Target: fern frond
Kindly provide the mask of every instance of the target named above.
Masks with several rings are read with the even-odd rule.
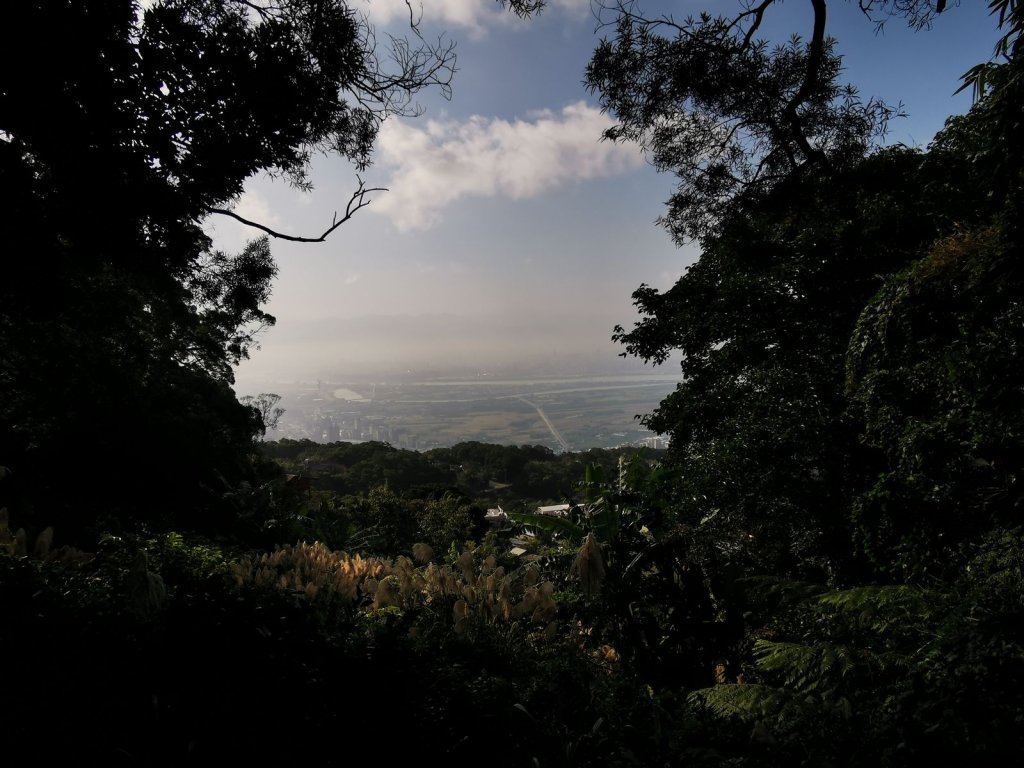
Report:
[[[933,608],[934,595],[920,588],[909,585],[886,585],[882,586],[863,586],[831,593],[819,598],[819,605],[854,620],[861,626],[879,635],[887,635],[894,631],[898,634],[919,631],[924,632]]]
[[[856,666],[853,652],[848,646],[823,643],[808,646],[794,643],[759,640],[755,643],[754,652],[757,666],[761,671],[780,674],[786,685],[805,693],[832,689],[840,678],[845,676]]]
[[[883,585],[879,586],[862,586],[830,593],[820,597],[819,602],[824,606],[847,612],[874,612],[890,610],[923,610],[926,606],[926,594],[924,590],[910,585]]]
[[[693,691],[688,697],[691,704],[707,707],[714,715],[721,717],[739,717],[743,719],[753,719],[774,718],[792,701],[792,694],[784,690],[764,685],[747,684],[743,685],[718,685]]]

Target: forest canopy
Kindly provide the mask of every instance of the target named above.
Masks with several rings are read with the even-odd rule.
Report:
[[[419,89],[449,86],[451,48],[425,44],[414,27],[389,58],[354,5],[336,1],[165,0],[142,7],[128,0],[36,2],[5,8],[7,30],[45,30],[47,47],[26,33],[0,48],[0,218],[8,254],[0,298],[0,653],[8,665],[0,708],[15,753],[137,764],[348,763],[351,745],[371,743],[379,758],[464,765],[886,766],[1014,763],[1024,749],[1024,581],[1022,577],[1024,438],[1022,215],[1022,8],[1012,0],[994,0],[996,58],[965,73],[976,100],[969,114],[951,118],[926,149],[886,145],[878,138],[893,109],[859,97],[828,34],[829,0],[809,0],[810,35],[775,47],[758,36],[778,0],[742,4],[733,15],[645,18],[638,3],[608,4],[585,82],[616,122],[606,139],[639,142],[678,184],[661,223],[678,242],[697,240],[702,254],[667,291],[641,285],[633,295],[640,319],[614,332],[626,353],[658,364],[681,352],[680,384],[645,421],[672,440],[667,454],[556,455],[543,447],[463,444],[418,455],[387,446],[258,441],[277,415],[275,395],[237,401],[231,372],[273,318],[264,310],[277,269],[265,236],[232,255],[213,249],[202,219],[229,208],[253,173],[272,173],[304,187],[311,156],[327,150],[365,167],[381,120],[410,110]],[[869,23],[894,17],[923,30],[936,14],[957,12],[941,0],[861,0]],[[512,487],[526,511],[490,508]],[[340,223],[366,202],[359,182]],[[511,2],[511,11],[529,15],[542,3]]]

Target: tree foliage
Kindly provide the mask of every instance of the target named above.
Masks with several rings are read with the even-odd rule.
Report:
[[[870,503],[858,493],[877,484],[883,461],[873,449],[879,447],[849,397],[845,367],[866,349],[889,348],[892,320],[876,317],[875,295],[893,277],[917,262],[935,243],[960,241],[953,234],[966,229],[979,232],[996,216],[1000,230],[1016,226],[1007,206],[1017,174],[994,140],[1006,109],[984,101],[966,118],[954,120],[925,153],[897,147],[872,151],[861,139],[843,140],[843,163],[806,161],[755,194],[733,195],[703,239],[703,254],[668,292],[642,286],[633,295],[643,317],[629,332],[619,326],[614,336],[630,353],[658,363],[681,351],[683,382],[646,421],[655,430],[672,434],[672,455],[684,465],[681,495],[689,521],[709,520],[735,561],[815,578],[836,577],[838,569],[860,569],[850,549],[855,507]],[[674,57],[667,54],[650,66],[647,84],[612,76],[608,104],[625,125],[671,125],[630,110],[679,83]],[[757,30],[760,13],[745,13],[730,22],[705,18],[680,27],[663,20],[642,20],[620,7],[620,22],[651,31],[668,26],[677,36],[672,45],[687,53],[707,43],[696,31],[714,23],[742,49],[741,30]],[[923,388],[905,396],[916,405],[942,402],[934,397],[937,370],[915,378]],[[762,113],[763,88],[736,83],[735,100]],[[657,102],[672,115],[705,114],[706,103],[682,100]],[[687,141],[692,133],[681,124],[664,134],[650,133],[656,149],[672,141]],[[908,319],[907,342],[922,350],[918,322]],[[933,305],[945,318],[953,318],[948,294]],[[956,293],[969,305],[964,279],[950,277]],[[943,428],[940,439],[948,445],[969,441]],[[1006,369],[985,369],[1003,386],[1008,382]],[[890,491],[882,484],[873,498],[886,505]],[[709,82],[716,96],[728,93],[727,83]],[[866,341],[864,323],[874,323],[876,341]],[[907,471],[923,489],[931,476]],[[889,370],[893,380],[906,381],[907,369]],[[1011,247],[1005,239],[990,253],[1007,254]],[[1012,320],[996,335],[1006,345]],[[984,272],[986,285],[1000,285],[993,272]],[[908,455],[934,455],[934,444]],[[879,392],[879,408],[891,407],[885,392]],[[686,175],[689,167],[679,160],[673,168]],[[829,109],[838,117],[846,107],[833,104]],[[772,64],[763,60],[757,71],[770,72]],[[610,55],[607,41],[596,56]],[[682,221],[699,221],[681,212]],[[889,549],[875,563],[889,559]]]
[[[255,396],[245,396],[239,399],[241,403],[254,409],[259,416],[263,434],[268,430],[276,429],[281,416],[285,413],[285,409],[277,406],[282,397],[274,393],[262,393]]]
[[[251,443],[264,426],[231,392],[232,367],[248,355],[258,331],[275,321],[264,309],[276,269],[266,237],[254,240],[238,255],[215,251],[201,224],[211,212],[227,212],[251,176],[268,173],[308,190],[308,164],[315,153],[337,153],[361,169],[369,163],[378,126],[388,115],[416,113],[415,95],[426,88],[448,89],[454,69],[454,50],[448,42],[429,43],[414,24],[408,37],[378,37],[358,6],[343,1],[166,0],[142,6],[132,0],[19,2],[5,18],[6,29],[17,30],[0,50],[0,182],[5,194],[0,216],[8,258],[0,293],[0,461],[13,472],[3,500],[19,513],[46,522],[87,524],[101,514],[160,517],[208,507],[235,484],[252,481]],[[360,185],[335,228],[368,201]]]
[[[605,133],[607,139],[638,141],[649,152],[654,167],[675,174],[680,181],[662,221],[679,242],[707,237],[738,200],[770,191],[778,182],[816,166],[841,166],[860,156],[897,110],[876,101],[863,102],[854,87],[840,83],[841,61],[825,31],[826,2],[815,0],[810,34],[777,46],[757,37],[769,0],[733,16],[703,14],[677,22],[673,17],[644,18],[633,1],[601,6],[603,26],[613,31],[597,48],[588,67],[586,84],[599,94],[602,107],[613,114],[618,123]]]
[[[690,568],[700,568],[714,613],[697,636],[719,657],[690,704],[711,717],[717,757],[755,764],[919,764],[949,760],[995,762],[1020,751],[1014,720],[1024,715],[1018,695],[1004,687],[1024,658],[1012,622],[1022,605],[1019,559],[1013,554],[1021,520],[1022,427],[1020,423],[1021,207],[1019,5],[999,2],[1003,62],[985,64],[986,83],[969,115],[951,119],[926,151],[871,146],[868,133],[830,133],[839,143],[816,157],[783,130],[754,141],[739,136],[738,154],[726,151],[729,99],[781,126],[787,101],[758,78],[773,74],[783,59],[753,59],[755,33],[773,2],[749,5],[733,18],[643,19],[632,5],[615,7],[617,37],[599,46],[588,76],[619,123],[610,135],[644,140],[656,164],[681,180],[663,222],[677,239],[700,238],[701,256],[667,292],[642,285],[633,295],[642,319],[614,333],[629,353],[658,364],[682,352],[681,383],[645,422],[673,438],[667,462],[679,472],[668,509],[679,527],[669,541]],[[812,37],[784,90],[808,119],[789,126],[813,137],[814,111],[797,73],[828,75],[829,48],[822,47],[821,69],[812,64]],[[735,157],[752,169],[786,156],[786,140],[799,158],[758,183],[718,171],[727,184],[710,186],[706,176]],[[923,29],[944,3],[861,3],[878,21],[898,14]],[[854,102],[833,101],[822,106],[837,121]],[[697,51],[719,64],[700,72]],[[682,607],[686,597],[670,596],[665,607]],[[712,59],[727,51],[729,65]]]

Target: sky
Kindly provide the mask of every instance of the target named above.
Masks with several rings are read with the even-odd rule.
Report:
[[[271,242],[280,269],[268,309],[278,320],[236,372],[238,393],[265,391],[269,385],[323,379],[342,382],[354,377],[411,370],[545,370],[566,375],[621,370],[620,347],[609,340],[616,324],[630,327],[637,317],[630,295],[642,282],[666,290],[699,255],[695,247],[677,247],[656,223],[673,188],[672,176],[655,172],[637,147],[600,141],[601,132],[613,123],[583,85],[584,68],[602,32],[589,0],[552,0],[538,17],[521,21],[491,0],[423,0],[421,28],[428,40],[442,34],[456,43],[457,67],[450,101],[435,92],[418,96],[422,115],[388,120],[381,129],[372,167],[362,175],[368,185],[388,188],[321,244]],[[929,30],[915,32],[892,18],[880,33],[852,2],[829,2],[829,33],[837,39],[848,79],[865,96],[902,104],[908,116],[893,124],[887,141],[925,147],[948,116],[969,109],[969,93],[954,94],[963,71],[990,57],[997,29],[981,1],[950,7]],[[338,158],[317,157],[312,168],[313,191],[305,194],[267,178],[252,179],[234,210],[286,233],[317,236],[345,206],[357,184],[354,168]],[[765,36],[778,42],[811,29],[810,4],[804,0],[778,3],[766,17]],[[705,10],[730,14],[740,6],[731,0],[638,1],[638,8],[648,16],[671,14],[678,19]],[[410,13],[402,0],[351,0],[383,32],[401,33]],[[222,216],[206,223],[216,247],[235,252],[258,233]]]

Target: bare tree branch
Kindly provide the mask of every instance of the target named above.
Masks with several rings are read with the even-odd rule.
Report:
[[[598,30],[615,27],[621,19],[625,18],[646,29],[655,29],[661,27],[667,27],[685,37],[691,37],[691,32],[689,26],[676,22],[672,15],[666,14],[656,18],[647,17],[632,9],[636,6],[635,0],[593,0],[593,6]],[[688,23],[693,20],[687,19]]]
[[[360,177],[358,188],[352,195],[346,206],[343,217],[339,220],[336,212],[332,220],[332,225],[317,237],[310,237],[291,235],[279,232],[258,222],[247,219],[228,209],[218,208],[207,208],[209,213],[227,216],[236,220],[243,224],[260,230],[276,238],[294,242],[322,242],[340,226],[350,220],[357,211],[369,205],[373,201],[365,197],[371,193],[387,191],[384,187],[368,188]]]

